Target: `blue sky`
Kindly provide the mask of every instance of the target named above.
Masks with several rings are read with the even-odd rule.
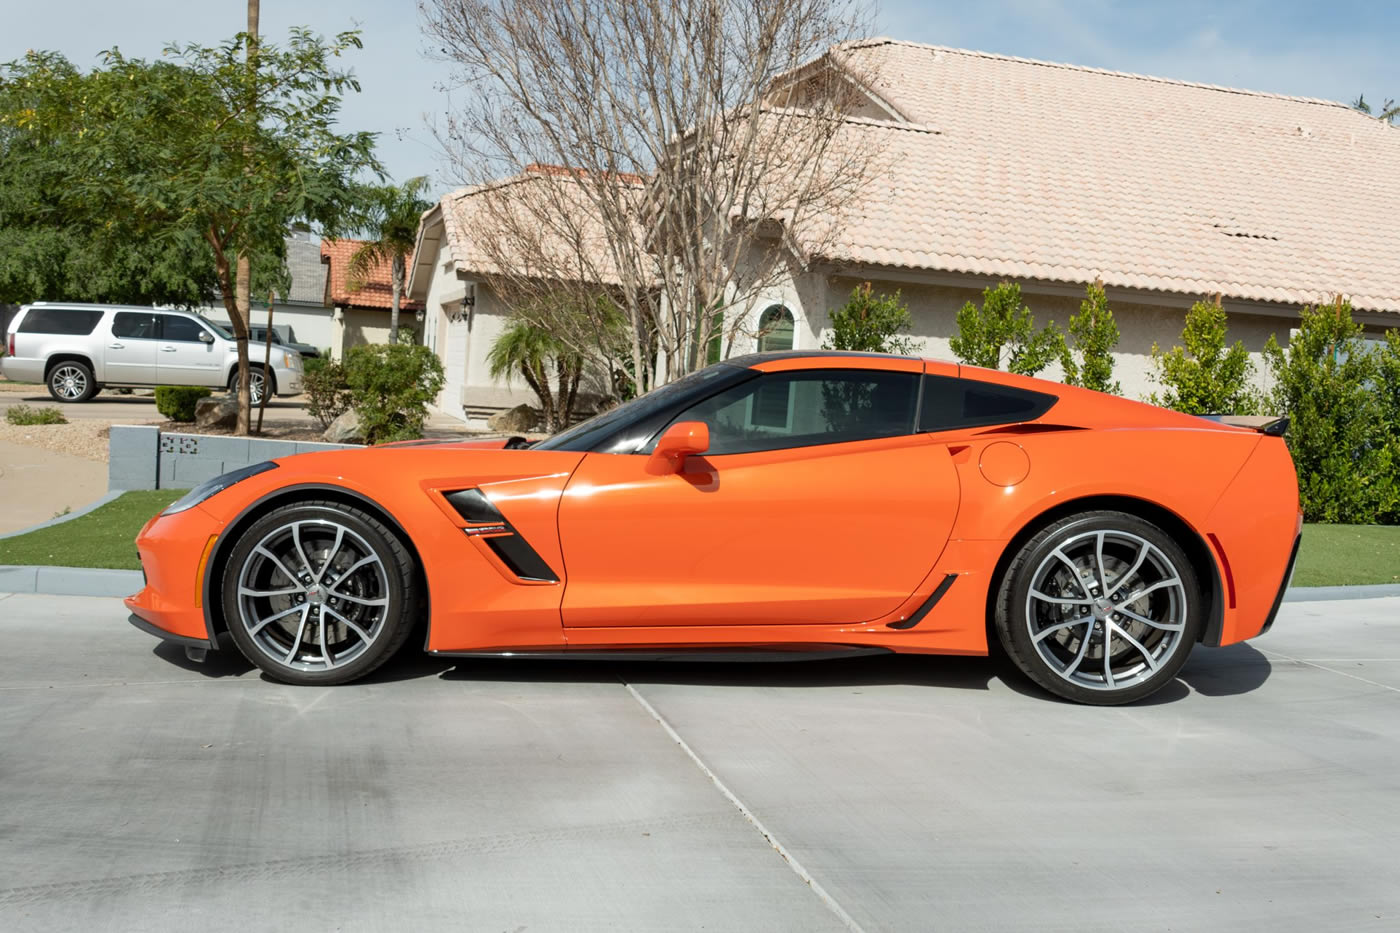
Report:
[[[885,1],[879,16],[879,33],[897,38],[1270,91],[1349,101],[1363,91],[1369,99],[1400,95],[1400,3],[1377,0],[1338,0],[1328,3],[1293,0],[1169,0],[1165,2],[1129,2],[1125,0],[975,0],[947,3]],[[350,60],[365,89],[347,100],[342,116],[346,126],[380,132],[380,155],[396,180],[427,173],[438,191],[452,186],[424,120],[449,108],[451,100],[439,88],[450,76],[447,66],[428,55],[414,0],[263,0],[262,27],[269,39],[284,36],[290,25],[308,25],[326,33],[359,26],[365,33],[365,50]],[[16,58],[28,48],[56,49],[83,66],[91,66],[98,51],[116,45],[129,55],[152,56],[169,40],[213,43],[243,28],[246,5],[240,0],[140,0],[71,2],[67,0],[0,0],[0,61]]]

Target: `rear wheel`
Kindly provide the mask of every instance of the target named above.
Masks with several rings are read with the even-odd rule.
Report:
[[[999,588],[995,617],[998,638],[1021,670],[1040,686],[1061,697],[1088,704],[1113,705],[1145,698],[1174,678],[1200,635],[1202,603],[1194,571],[1183,549],[1160,528],[1140,518],[1120,512],[1102,511],[1067,517],[1047,527],[1026,542],[1007,569]]]
[[[56,363],[50,370],[46,381],[48,390],[53,398],[61,402],[85,402],[91,399],[99,390],[90,367],[85,363],[73,360]]]
[[[235,543],[223,575],[223,608],[230,634],[247,659],[278,680],[298,685],[327,685],[353,681],[380,666],[402,646],[412,628],[419,599],[410,556],[394,534],[372,515],[340,503],[311,502],[280,507],[254,522]]]

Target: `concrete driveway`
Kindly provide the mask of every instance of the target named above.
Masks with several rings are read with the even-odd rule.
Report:
[[[1178,683],[1136,708],[1092,709],[1053,702],[989,659],[876,658],[795,665],[673,665],[469,661],[461,665],[407,654],[367,684],[304,690],[269,683],[227,654],[201,667],[128,626],[117,601],[13,595],[0,598],[0,930],[29,930],[1033,930],[1391,930],[1400,925],[1400,598],[1286,604],[1273,632],[1249,645],[1196,653]]]

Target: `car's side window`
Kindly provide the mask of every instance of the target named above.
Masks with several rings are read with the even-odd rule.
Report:
[[[207,333],[203,327],[191,319],[172,315],[162,315],[162,336],[164,340],[179,342],[199,342],[201,333]]]
[[[152,313],[140,312],[118,312],[113,319],[112,332],[114,337],[126,339],[156,339],[158,335],[158,316]]]
[[[681,412],[673,421],[703,421],[711,432],[708,454],[716,455],[830,444],[913,433],[919,378],[915,373],[855,370],[806,371],[770,373],[730,388]]]
[[[931,432],[1001,424],[1011,424],[1034,420],[1045,414],[1059,399],[1054,395],[965,379],[930,375],[925,377],[919,423],[919,432]]]

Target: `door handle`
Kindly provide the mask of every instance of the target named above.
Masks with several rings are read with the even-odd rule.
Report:
[[[117,342],[109,344],[109,349],[124,349],[124,344]]]
[[[176,348],[172,346],[162,346],[161,349],[162,352],[176,352]]]

